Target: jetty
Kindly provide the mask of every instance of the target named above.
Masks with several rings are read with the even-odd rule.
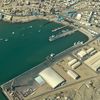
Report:
[[[73,29],[73,30],[66,32],[56,35],[53,35],[49,37],[49,40],[50,42],[55,40],[69,35],[73,33],[79,29]]]
[[[52,32],[55,32],[60,30],[66,27],[68,27],[68,25],[60,27],[59,27],[52,30]]]

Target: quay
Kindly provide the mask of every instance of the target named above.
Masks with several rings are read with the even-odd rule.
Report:
[[[37,77],[39,72],[47,67],[51,66],[55,64],[55,62],[60,61],[58,60],[64,57],[69,54],[70,50],[71,52],[74,51],[76,49],[77,49],[84,46],[85,45],[81,45],[81,44],[79,45],[70,47],[70,48],[65,50],[62,52],[54,56],[54,59],[49,61],[47,60],[46,60],[42,63],[38,65],[34,68],[31,69],[18,76],[7,82],[2,85],[1,86],[3,92],[9,100],[16,100],[14,99],[21,100],[28,100],[28,96],[29,96],[30,99],[32,95],[32,98],[36,97],[38,97],[36,96],[40,94],[38,93],[40,88],[39,89],[39,85],[36,84],[34,78],[35,80],[35,77]],[[26,96],[24,98],[24,94],[22,93],[26,92],[26,94],[29,94]],[[44,93],[46,93],[49,91],[44,91]],[[69,84],[65,84],[64,86],[68,85]],[[30,80],[31,77],[33,80],[32,79],[30,82]],[[88,43],[87,41],[85,44]],[[35,84],[32,84],[31,83],[32,82],[33,83]],[[60,87],[63,88],[63,86]],[[31,91],[28,90],[32,89],[31,90]],[[74,29],[73,31],[75,31]],[[60,89],[59,87],[58,89]],[[53,91],[52,89],[51,91]],[[21,94],[20,92],[21,90]],[[29,91],[26,91],[27,90]]]
[[[73,30],[66,32],[56,35],[53,35],[49,37],[49,40],[50,42],[58,39],[66,36],[70,35],[76,31],[78,31],[78,29],[73,29]]]
[[[39,1],[35,0],[1,0],[0,7],[1,7],[0,14],[0,20],[1,20],[14,23],[17,22],[23,22],[21,23],[28,22],[33,20],[42,19],[50,21],[48,22],[43,24],[39,23],[40,25],[39,27],[43,29],[47,25],[52,22],[54,22],[62,24],[64,26],[59,26],[55,28],[50,27],[52,30],[45,29],[41,31],[45,33],[53,32],[52,33],[49,37],[47,33],[46,41],[42,39],[43,38],[38,33],[34,37],[32,33],[32,40],[37,39],[41,39],[40,42],[43,41],[43,42],[43,47],[47,47],[50,55],[46,54],[45,56],[47,56],[44,62],[36,66],[16,77],[1,85],[0,87],[0,91],[2,91],[9,100],[92,100],[90,99],[96,100],[100,100],[100,44],[100,33],[99,26],[100,22],[99,15],[100,4],[99,0],[43,0]],[[31,48],[26,47],[28,51],[29,49],[33,52],[31,53],[29,52],[31,56],[32,60],[32,64],[39,59],[36,55],[31,55],[33,54],[37,54],[34,50],[40,50],[43,55],[45,51],[42,53],[42,49],[38,48],[34,48],[38,46],[34,46],[32,50]],[[60,42],[62,46],[70,47],[69,46],[71,42],[71,44],[70,48],[64,49],[64,51],[60,52],[60,50],[62,47],[60,47]],[[12,66],[15,71],[15,67],[18,66],[18,65],[13,60],[9,61],[8,57],[8,62],[12,62],[14,62],[14,65]],[[78,32],[85,34],[88,37],[86,38],[79,35]],[[6,42],[11,39],[5,38],[1,38],[2,41],[2,39]],[[9,50],[6,49],[9,54],[9,55],[5,56],[2,56],[6,58],[10,55],[10,48]],[[21,41],[25,42],[24,39],[28,42],[27,39],[31,40],[31,38],[24,38]],[[34,43],[38,43],[38,41],[32,42],[30,41],[28,45],[32,43],[32,47]],[[49,43],[51,45],[49,46],[45,46],[45,42]],[[73,28],[70,30],[64,30],[68,27]],[[1,56],[7,53],[2,53],[2,45],[1,48]],[[30,29],[36,29],[32,26],[28,26],[30,27],[26,29],[32,28]],[[25,31],[29,33],[34,30],[26,31],[25,29],[23,32]],[[67,42],[62,41],[63,39],[67,40],[67,38],[69,38]],[[58,49],[60,53],[56,53],[56,48]],[[25,51],[25,54],[23,53],[19,53],[23,55],[28,55]],[[4,61],[4,67],[9,66],[6,61],[7,65],[6,66]],[[41,54],[37,53],[41,58],[43,58]],[[56,42],[58,42],[57,48],[54,44],[56,44]],[[78,36],[74,37],[74,35],[78,33]],[[0,100],[5,100],[1,97],[0,95]],[[55,40],[59,39],[60,40],[61,37],[61,41],[56,41]],[[14,35],[15,31],[10,34]],[[30,58],[26,59],[31,62]],[[11,67],[10,67],[8,71],[5,71],[8,73]],[[41,33],[40,30],[36,31]],[[14,44],[14,46],[17,46],[17,44]],[[74,39],[69,37],[73,37],[75,38]],[[54,50],[51,47],[53,46]],[[22,31],[18,33],[20,34]],[[11,47],[11,51],[13,50]],[[1,66],[3,66],[2,64],[1,62]],[[14,68],[13,66],[15,65],[16,65]],[[25,63],[26,61],[23,60]],[[61,31],[61,33],[58,32]],[[39,44],[42,46],[40,43]],[[23,43],[22,46],[23,48]],[[13,59],[14,57],[11,58]],[[34,57],[35,59],[32,58]],[[15,47],[14,48],[15,51]]]
[[[89,42],[88,40],[86,43],[74,46],[74,45],[71,47],[65,50],[54,56],[54,58],[50,60],[46,60],[42,63],[36,66],[36,67],[29,70],[20,75],[5,83],[1,85],[2,90],[3,92],[9,100],[16,100],[14,99],[21,100],[29,100],[29,98],[33,98],[31,99],[35,100],[34,97],[38,97],[36,96],[49,92],[46,90],[47,86],[49,91],[54,91],[46,84],[42,85],[44,86],[39,86],[39,84],[35,82],[37,81],[33,80],[38,76],[38,72],[39,73],[46,68],[49,67],[53,66],[53,65],[61,59],[62,59],[70,53],[79,48],[82,47],[87,44],[91,41],[93,41],[92,39],[94,38],[89,38]],[[73,29],[75,30],[69,31],[71,33],[72,31],[74,32],[78,30],[79,29]],[[41,93],[40,89],[41,90],[42,87],[44,89],[42,93]],[[63,86],[70,84],[70,83],[66,84]],[[61,86],[62,88],[64,87],[62,86]],[[68,34],[67,32],[66,34]],[[59,87],[58,89],[60,89]],[[38,98],[37,100],[39,100]]]
[[[23,94],[18,92],[19,91],[23,91],[28,88],[30,89],[30,88],[32,89],[32,93],[28,94],[28,96],[31,95],[34,97],[35,93],[38,89],[37,89],[36,88],[39,86],[35,85],[36,84],[32,85],[30,83],[30,77],[34,79],[35,78],[41,70],[45,69],[45,68],[50,66],[52,65],[60,59],[66,55],[71,51],[73,51],[73,50],[78,48],[84,45],[76,45],[78,46],[73,46],[68,49],[64,50],[65,51],[58,53],[60,54],[55,55],[53,60],[47,61],[49,60],[45,60],[44,62],[29,70],[16,77],[3,84],[0,86],[2,90],[2,91],[9,100],[16,100],[14,99],[19,100],[25,100],[25,98],[28,98],[21,95]],[[33,79],[33,83],[34,83],[34,81]],[[36,89],[36,90],[33,89],[35,88]]]

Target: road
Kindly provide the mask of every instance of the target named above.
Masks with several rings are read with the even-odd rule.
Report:
[[[67,84],[58,88],[54,90],[49,91],[35,97],[31,98],[30,99],[30,100],[38,98],[43,96],[44,95],[49,94],[53,92],[54,93],[61,90],[61,89],[65,89],[64,88],[72,86],[80,83],[86,81],[99,77],[100,77],[100,74],[97,75],[92,77],[79,81],[77,81],[73,83]]]

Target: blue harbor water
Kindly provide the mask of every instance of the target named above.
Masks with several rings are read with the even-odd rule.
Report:
[[[13,24],[4,22],[0,22],[0,85],[4,83],[20,74],[38,64],[44,61],[49,54],[54,53],[56,54],[70,47],[75,43],[73,42],[81,41],[86,42],[88,39],[88,37],[82,33],[78,31],[73,34],[63,38],[56,40],[52,42],[49,42],[49,36],[54,35],[52,34],[57,34],[57,31],[56,33],[52,33],[52,29],[62,26],[63,25],[52,22],[54,23],[48,23],[48,21],[44,20],[37,20],[27,23],[19,23]],[[6,100],[6,99],[0,92],[0,100]],[[47,23],[49,24],[46,24]]]

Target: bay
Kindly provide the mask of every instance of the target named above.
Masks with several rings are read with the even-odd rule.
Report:
[[[63,26],[61,24],[55,23],[48,23],[48,21],[46,20],[36,20],[31,22],[25,23],[13,23],[15,24],[4,22],[0,22],[0,85],[4,83],[29,69],[39,64],[44,61],[49,54],[53,53],[57,54],[66,49],[70,47],[75,43],[73,42],[81,41],[86,42],[88,39],[88,37],[82,33],[78,31],[71,35],[57,40],[52,42],[49,42],[49,36],[53,35],[53,34],[57,34],[57,31],[56,33],[52,33],[52,31],[51,30],[57,27]],[[0,100],[6,100],[2,94],[0,92]],[[49,24],[46,24],[47,23]]]

